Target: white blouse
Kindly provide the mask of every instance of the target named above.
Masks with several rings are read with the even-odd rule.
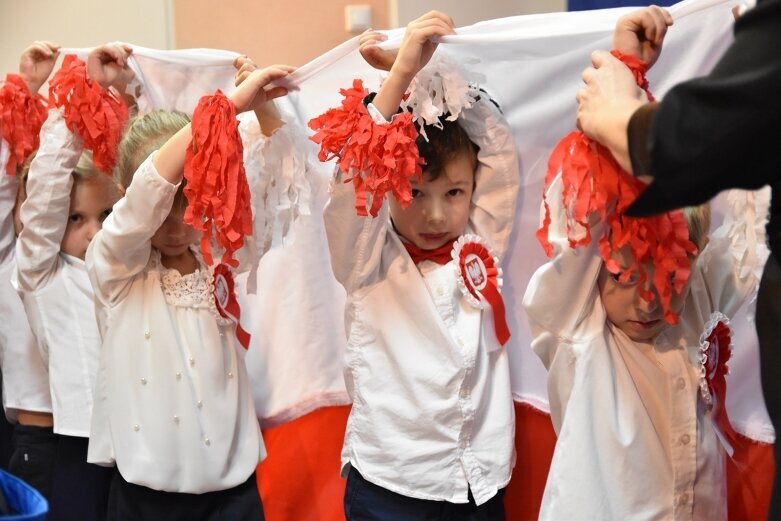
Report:
[[[5,169],[9,156],[8,143],[0,138],[0,324],[0,365],[3,377],[3,405],[8,421],[16,421],[17,410],[51,413],[52,409],[49,387],[48,369],[29,326],[21,299],[10,282],[16,269],[15,251],[16,241],[13,219],[13,209],[16,201],[19,179],[18,175],[7,175]]]
[[[103,344],[88,457],[88,461],[104,465],[116,464],[123,477],[131,483],[169,492],[201,493],[231,488],[245,482],[266,453],[255,414],[244,362],[245,351],[236,339],[233,324],[217,318],[211,286],[212,270],[199,259],[199,271],[183,277],[161,265],[159,253],[151,247],[151,238],[170,212],[177,188],[158,175],[150,156],[134,175],[133,182],[91,243],[87,253],[88,272],[95,288]]]
[[[533,333],[532,347],[548,369],[548,390],[553,424],[558,437],[542,502],[540,519],[626,519],[651,520],[726,519],[726,482],[725,453],[700,395],[698,363],[699,338],[712,312],[719,311],[729,316],[736,312],[756,282],[752,277],[739,278],[736,264],[724,239],[712,239],[691,270],[691,290],[677,324],[661,332],[651,348],[634,342],[608,322],[596,283],[602,263],[595,238],[588,247],[572,250],[567,243],[560,175],[548,189],[552,220],[549,237],[557,252],[554,258],[537,270],[530,281],[523,301]]]
[[[82,260],[60,252],[60,244],[67,225],[73,181],[72,173],[82,153],[82,140],[67,128],[61,110],[51,109],[41,131],[40,146],[30,168],[27,183],[27,198],[21,208],[21,219],[24,227],[19,236],[16,251],[17,270],[15,284],[22,297],[30,326],[48,364],[50,389],[55,432],[66,435],[88,437],[93,403],[93,393],[100,343],[95,314],[93,291]]]
[[[408,497],[466,503],[470,487],[477,504],[485,503],[509,482],[514,462],[514,417],[507,352],[497,345],[491,324],[484,320],[481,311],[468,305],[457,287],[453,261],[441,267],[426,260],[416,268],[397,234],[391,229],[387,202],[376,219],[356,217],[353,187],[337,180],[324,215],[334,274],[347,291],[346,320],[347,341],[345,379],[352,401],[342,454],[343,473],[349,463],[370,482]],[[506,122],[490,102],[481,101],[462,113],[458,121],[481,150],[468,228],[488,240],[502,257],[511,230],[519,181],[515,145]],[[385,121],[370,107],[370,111],[381,125]]]

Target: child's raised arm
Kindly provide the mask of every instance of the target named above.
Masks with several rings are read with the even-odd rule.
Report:
[[[56,62],[59,52],[60,46],[47,41],[36,41],[23,51],[20,59],[19,74],[26,83],[31,94],[35,95],[50,76]]]
[[[646,62],[649,68],[656,62],[662,50],[663,43],[668,27],[673,24],[673,18],[666,9],[653,5],[652,6],[634,11],[620,18],[617,22],[613,37],[613,49],[625,54],[634,55]]]
[[[387,36],[372,29],[369,29],[360,35],[359,42],[359,52],[367,63],[376,69],[380,70],[389,71],[393,65],[397,55],[397,51],[389,51],[381,49],[378,44],[387,40]]]
[[[387,120],[397,111],[405,93],[415,75],[428,63],[436,49],[438,44],[433,41],[434,38],[455,34],[453,20],[446,14],[436,11],[431,11],[410,23],[407,27],[401,47],[391,68],[388,77],[383,83],[374,99],[373,104]]]
[[[104,89],[113,87],[129,107],[135,105],[135,98],[132,94],[127,92],[127,87],[133,80],[135,76],[127,64],[128,57],[132,54],[132,47],[119,41],[102,45],[92,50],[88,56],[87,63],[87,74]]]

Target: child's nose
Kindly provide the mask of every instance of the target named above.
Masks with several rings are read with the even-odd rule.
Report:
[[[427,215],[426,215],[428,222],[434,224],[438,224],[444,222],[446,217],[444,205],[440,202],[436,200],[431,200],[427,208]]]
[[[101,223],[97,221],[94,221],[89,223],[87,230],[87,241],[91,241],[95,235],[101,228]]]

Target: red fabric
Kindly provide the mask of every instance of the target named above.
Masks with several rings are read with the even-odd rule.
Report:
[[[341,107],[332,109],[309,121],[309,127],[317,132],[311,139],[320,146],[319,159],[324,162],[338,157],[338,166],[346,177],[344,182],[352,181],[356,194],[356,210],[358,214],[364,216],[369,214],[376,217],[384,201],[386,192],[391,192],[402,207],[406,208],[412,200],[412,191],[410,180],[414,178],[422,179],[422,166],[424,162],[415,143],[418,133],[413,123],[411,113],[404,113],[396,116],[390,124],[376,125],[363,104],[363,100],[368,93],[363,87],[361,80],[355,79],[351,89],[343,89],[339,91],[344,97]]]
[[[286,424],[264,430],[263,434],[269,456],[258,468],[257,479],[267,521],[344,521],[343,502],[345,482],[339,475],[340,453],[350,406],[322,408]],[[556,440],[549,415],[528,405],[515,402],[517,463],[505,495],[506,519],[510,521],[530,521],[538,519],[541,500]],[[735,521],[767,518],[774,471],[773,446],[758,443],[746,438],[736,450],[733,461],[728,461],[728,519]]]
[[[85,62],[73,55],[66,55],[61,67],[49,82],[49,106],[62,108],[66,122],[70,130],[81,137],[85,148],[93,152],[93,161],[96,167],[110,176],[117,161],[118,147],[128,115],[127,107],[122,99],[109,89],[103,89],[87,75]]]
[[[6,172],[10,175],[15,173],[18,166],[23,164],[29,155],[39,147],[39,133],[42,125],[46,118],[46,103],[44,98],[37,94],[32,95],[23,79],[18,74],[8,74],[3,85],[0,89],[0,136],[8,142],[10,154],[6,168]]]
[[[205,261],[210,265],[214,264],[211,241],[213,233],[217,246],[224,251],[221,262],[236,268],[239,262],[232,255],[244,245],[244,237],[252,235],[252,213],[249,187],[243,162],[243,146],[238,130],[238,124],[234,105],[219,89],[215,94],[201,98],[194,112],[192,120],[192,141],[187,150],[184,171],[186,182],[184,191],[188,204],[183,221],[202,231],[201,248]]]
[[[545,181],[543,200],[545,212],[541,228],[537,232],[537,237],[548,256],[553,256],[553,248],[547,238],[551,219],[546,195],[548,188],[560,170],[563,184],[563,202],[568,214],[567,229],[571,248],[589,244],[592,239],[589,225],[593,216],[606,223],[605,232],[598,238],[600,255],[610,273],[619,273],[622,269],[612,258],[612,253],[626,248],[633,262],[624,272],[620,280],[627,281],[637,272],[639,293],[648,302],[658,295],[667,323],[676,324],[678,318],[669,308],[673,295],[681,292],[687,281],[691,270],[690,254],[696,254],[697,248],[689,239],[688,228],[681,209],[652,217],[634,218],[623,214],[645,188],[644,184],[622,169],[607,148],[592,140],[578,130],[561,140],[550,156]],[[653,277],[650,281],[655,291],[651,291],[645,282],[649,280],[648,266],[652,267]],[[642,80],[637,83],[648,86],[643,74],[636,69],[634,74]],[[580,227],[588,231],[583,239],[575,239]],[[633,57],[622,57],[625,62],[641,62]]]
[[[411,243],[403,242],[405,248],[416,265],[425,260],[429,260],[437,263],[441,265],[447,264],[452,258],[453,241],[433,250],[423,250]]]
[[[251,336],[241,325],[241,314],[240,305],[237,299],[235,291],[235,281],[232,270],[226,264],[220,264],[214,269],[213,288],[213,296],[215,300],[215,305],[220,315],[224,318],[230,319],[236,325],[235,332],[237,339],[246,351],[249,347]]]

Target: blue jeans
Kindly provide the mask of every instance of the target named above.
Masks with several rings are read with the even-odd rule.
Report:
[[[503,500],[504,489],[500,490],[494,497],[484,504],[477,506],[470,490],[468,503],[462,504],[413,498],[389,491],[364,479],[357,470],[351,467],[348,475],[344,500],[345,514],[347,521],[504,521],[505,517]]]

